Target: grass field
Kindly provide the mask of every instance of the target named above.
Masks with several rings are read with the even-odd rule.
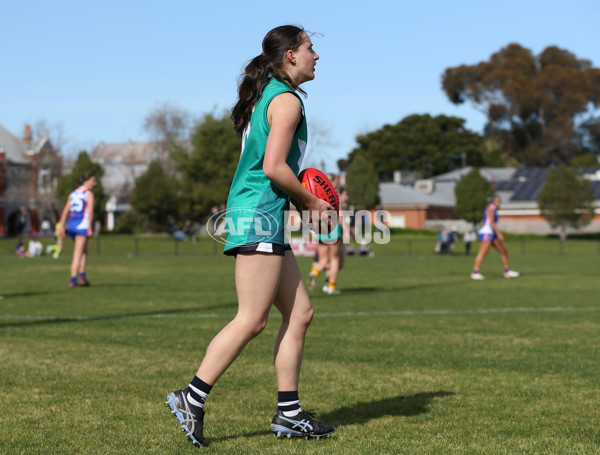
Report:
[[[406,243],[393,241],[391,245],[378,247],[376,257],[349,257],[339,280],[340,296],[312,293],[316,315],[308,335],[300,391],[303,407],[319,409],[319,420],[337,427],[334,437],[321,441],[279,440],[267,431],[277,403],[272,353],[279,318],[275,311],[264,333],[254,340],[214,388],[208,402],[205,434],[211,443],[205,453],[226,454],[591,454],[600,453],[600,259],[593,243],[580,254],[558,255],[555,241],[522,256],[516,243],[512,248],[511,266],[523,274],[518,280],[504,280],[497,254],[491,252],[482,269],[486,282],[472,282],[468,277],[474,257],[440,257],[415,248],[410,255],[400,253]],[[166,394],[189,383],[210,340],[235,314],[234,260],[220,255],[135,255],[107,240],[100,255],[91,255],[88,272],[92,288],[68,290],[69,258],[18,259],[8,255],[0,256],[0,391],[0,454],[185,454],[200,453],[186,439],[164,404]],[[309,259],[299,258],[302,269],[308,271]]]

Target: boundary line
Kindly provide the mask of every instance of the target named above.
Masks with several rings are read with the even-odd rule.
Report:
[[[357,312],[315,313],[314,318],[336,318],[396,316],[428,316],[477,315],[523,313],[549,313],[572,312],[589,312],[600,311],[600,306],[578,307],[562,307],[522,307],[452,310],[411,310],[389,311]],[[192,312],[188,314],[171,314],[167,313],[147,314],[134,314],[95,316],[41,316],[0,314],[0,321],[38,321],[77,322],[94,321],[107,319],[134,318],[181,319],[198,318],[198,319],[231,318],[233,313],[224,314]],[[280,317],[275,311],[269,318]]]

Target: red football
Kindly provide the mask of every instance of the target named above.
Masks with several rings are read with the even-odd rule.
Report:
[[[313,168],[308,168],[300,172],[298,178],[302,185],[314,195],[320,199],[327,201],[332,206],[339,215],[340,206],[339,201],[339,197],[336,189],[328,177],[324,173],[317,169]]]

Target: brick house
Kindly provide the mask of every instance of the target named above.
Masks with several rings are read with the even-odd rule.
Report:
[[[446,227],[457,226],[459,231],[467,231],[471,224],[457,218],[454,212],[455,201],[454,188],[457,182],[473,169],[466,167],[430,179],[405,182],[398,178],[393,182],[379,184],[380,208],[390,212],[390,227],[421,229],[436,229],[442,225]],[[555,232],[541,215],[537,203],[537,198],[546,181],[547,168],[480,168],[480,173],[495,189],[496,193],[502,197],[499,224],[501,230],[514,233],[531,233],[546,234]],[[577,168],[593,185],[596,215],[591,224],[583,228],[582,232],[600,232],[600,167]]]
[[[30,126],[25,126],[22,138],[16,136],[0,125],[0,236],[10,236],[36,234],[41,233],[43,227],[53,226],[60,214],[61,205],[55,196],[57,181],[61,174],[62,162],[60,151],[54,149],[46,134],[41,140],[34,140]]]

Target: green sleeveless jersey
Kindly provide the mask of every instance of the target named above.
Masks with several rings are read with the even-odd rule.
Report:
[[[285,92],[295,93],[287,84],[272,77],[254,108],[249,122],[242,136],[242,152],[230,190],[227,203],[227,211],[224,221],[227,238],[224,250],[225,254],[240,246],[255,243],[272,243],[287,245],[284,235],[285,225],[284,212],[289,206],[287,194],[268,179],[264,174],[263,165],[267,139],[270,129],[267,119],[267,109],[271,101],[277,96]],[[302,110],[302,120],[295,133],[286,162],[295,174],[299,173],[307,142],[307,124],[304,112],[304,105],[300,99]]]
[[[343,237],[343,229],[340,222],[338,222],[331,232],[327,235],[323,234],[318,234],[318,241],[323,242],[321,243],[331,244],[335,243]]]

